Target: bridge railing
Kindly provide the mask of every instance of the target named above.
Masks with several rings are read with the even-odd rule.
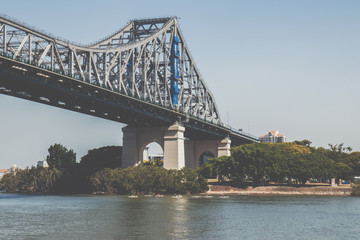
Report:
[[[238,129],[234,128],[227,124],[223,124],[225,128],[226,127],[227,128],[232,132],[236,134],[237,134],[249,137],[249,138],[256,139],[257,141],[258,137],[249,133],[245,132],[241,129]]]
[[[63,42],[82,47],[87,47],[88,45],[83,44],[72,41],[66,39],[47,32],[34,26],[27,24],[29,23],[23,22],[15,18],[9,16],[5,14],[1,14],[0,12],[0,18],[3,18],[8,20],[14,23],[25,27],[31,30],[58,40]]]

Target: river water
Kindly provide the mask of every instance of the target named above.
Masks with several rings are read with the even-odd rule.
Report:
[[[216,196],[212,198],[194,198],[190,196],[175,198],[168,196],[161,198],[148,197],[130,198],[126,196],[99,196],[87,195],[65,196],[0,194],[0,239],[317,239],[360,239],[360,198],[345,197],[253,196],[231,196],[227,199],[221,199]]]

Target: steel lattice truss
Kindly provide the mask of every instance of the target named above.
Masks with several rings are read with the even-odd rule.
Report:
[[[175,109],[191,116],[197,117],[217,124],[221,123],[220,118],[213,95],[210,92],[200,74],[190,54],[178,24],[177,18],[163,18],[132,21],[121,30],[107,38],[94,44],[83,46],[53,37],[40,31],[4,17],[0,17],[0,53],[10,57],[15,60],[19,60],[99,86],[130,96],[165,107]],[[180,39],[179,48],[179,70],[180,74],[179,81],[179,106],[173,106],[170,89],[171,84],[171,68],[170,64],[171,46],[175,35]]]

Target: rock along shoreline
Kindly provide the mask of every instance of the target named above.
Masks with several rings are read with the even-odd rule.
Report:
[[[205,194],[222,195],[275,195],[273,196],[280,195],[288,195],[311,196],[351,196],[352,190],[350,186],[343,187],[343,186],[336,187],[326,186],[309,186],[301,187],[279,186],[260,186],[255,188],[251,187],[244,188],[240,188],[228,186],[214,185],[209,185],[209,189]]]

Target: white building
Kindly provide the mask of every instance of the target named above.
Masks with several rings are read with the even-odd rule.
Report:
[[[42,161],[38,161],[37,163],[37,167],[43,167],[44,168],[49,167],[49,166],[46,160]]]
[[[273,143],[280,143],[285,142],[287,141],[287,137],[279,133],[277,129],[277,131],[270,131],[269,129],[268,133],[259,137],[260,142]]]
[[[143,152],[143,160],[144,160],[148,161],[149,159],[149,151],[148,153],[149,147],[145,147],[144,151]]]
[[[160,154],[153,154],[149,155],[149,160],[152,161],[159,160],[163,160],[164,157],[162,153],[158,153]]]
[[[149,147],[145,147],[144,151],[143,152],[143,160],[147,161],[162,160],[163,160],[163,153],[155,154],[150,154],[148,150],[149,150]]]
[[[18,168],[16,164],[14,164],[7,170],[14,173],[15,173],[20,170],[22,169],[19,167]]]

